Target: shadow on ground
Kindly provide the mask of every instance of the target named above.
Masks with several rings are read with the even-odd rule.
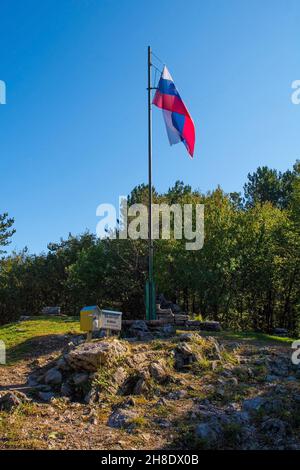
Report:
[[[32,359],[33,360],[45,355],[60,351],[64,347],[65,347],[74,335],[70,334],[54,334],[44,335],[38,336],[32,339],[28,339],[12,347],[7,350],[7,364],[12,365],[16,363],[20,359],[28,360]]]

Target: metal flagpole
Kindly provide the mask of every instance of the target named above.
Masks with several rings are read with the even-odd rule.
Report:
[[[155,316],[154,304],[155,300],[153,297],[154,292],[153,285],[153,251],[152,228],[152,130],[151,89],[152,91],[151,82],[151,48],[152,47],[148,46],[148,111],[148,191],[149,195],[148,204],[148,233],[149,265],[148,272],[149,276],[148,291],[148,315],[149,319],[153,319]]]

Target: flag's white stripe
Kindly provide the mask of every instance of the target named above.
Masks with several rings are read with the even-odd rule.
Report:
[[[176,144],[182,141],[181,140],[180,134],[177,129],[173,126],[172,119],[172,113],[171,111],[163,110],[163,114],[165,122],[168,137],[170,145]]]
[[[174,82],[171,75],[166,66],[164,66],[162,74],[162,78]]]

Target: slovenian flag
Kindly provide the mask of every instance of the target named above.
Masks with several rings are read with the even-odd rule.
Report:
[[[193,121],[178,92],[175,86],[172,78],[166,66],[164,66],[153,101],[153,104],[162,109],[169,141],[171,145],[176,144],[179,142],[183,142],[186,147],[189,154],[193,157],[195,141],[195,129]]]

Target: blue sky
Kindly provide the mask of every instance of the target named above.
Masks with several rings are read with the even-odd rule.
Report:
[[[48,242],[89,229],[94,233],[97,224],[96,207],[102,202],[117,203],[118,195],[127,194],[137,184],[147,181],[147,145],[146,58],[148,43],[167,65],[196,125],[196,148],[194,161],[189,158],[182,144],[169,147],[161,114],[158,109],[153,109],[153,181],[158,191],[165,191],[178,179],[204,191],[215,188],[219,184],[227,191],[241,190],[248,174],[262,164],[282,170],[289,168],[300,155],[299,142],[300,107],[291,103],[291,82],[300,78],[300,49],[299,44],[300,4],[298,0],[213,0],[209,2],[198,0],[153,0],[149,3],[142,0],[42,0],[0,0],[0,78],[7,84],[7,105],[0,105],[0,212],[8,211],[15,219],[16,232],[10,249],[20,249],[27,245],[32,253],[45,250]]]

